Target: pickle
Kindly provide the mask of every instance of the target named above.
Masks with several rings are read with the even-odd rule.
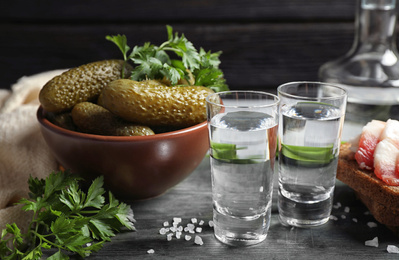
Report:
[[[122,70],[125,66],[125,76],[132,67],[121,60],[105,60],[87,64],[71,69],[52,79],[44,85],[40,92],[39,97],[40,102],[44,109],[49,112],[53,112],[57,113],[71,110],[75,104],[86,101],[96,100],[103,87],[113,80],[120,79]]]
[[[74,123],[73,122],[72,117],[70,112],[65,112],[67,113],[47,113],[46,116],[49,121],[58,126],[72,131],[76,131],[76,127]]]
[[[206,114],[205,99],[209,94],[214,93],[211,89],[200,86],[170,87],[153,80],[141,81],[139,82],[126,79],[119,79],[108,84],[102,91],[102,103],[104,107],[125,120],[151,126],[165,126],[188,127],[202,122],[206,120]]]
[[[89,102],[82,102],[75,105],[71,113],[74,124],[78,127],[79,131],[92,134],[112,136],[137,136],[154,135],[154,133],[149,127],[133,124],[134,123],[125,122],[115,116],[108,110],[96,104]]]

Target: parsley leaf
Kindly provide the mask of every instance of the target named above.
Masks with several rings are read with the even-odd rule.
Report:
[[[103,195],[107,192],[103,189],[103,176],[94,180],[86,192],[79,187],[79,178],[75,177],[68,172],[53,172],[44,181],[31,177],[28,182],[30,190],[29,199],[22,199],[19,203],[25,211],[33,211],[33,217],[27,233],[23,235],[16,224],[7,224],[1,234],[0,247],[0,259],[40,259],[45,251],[54,252],[48,259],[69,259],[67,252],[76,254],[82,257],[88,256],[92,253],[100,250],[105,242],[110,241],[115,234],[124,230],[135,230],[133,212],[129,206],[116,200],[110,191],[107,198]]]
[[[202,48],[198,51],[190,41],[182,34],[174,33],[172,26],[166,26],[167,32],[168,40],[158,46],[152,44],[148,42],[141,46],[135,46],[129,54],[130,48],[127,44],[126,35],[106,36],[106,39],[115,43],[121,51],[126,62],[131,61],[135,66],[131,75],[132,80],[140,81],[148,79],[168,80],[173,85],[195,85],[208,87],[217,92],[229,90],[228,86],[224,78],[223,72],[219,69],[221,52],[212,53],[211,51],[207,52]],[[174,57],[179,58],[181,59],[174,59]]]

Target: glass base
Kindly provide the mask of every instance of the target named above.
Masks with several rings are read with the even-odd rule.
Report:
[[[290,218],[279,215],[279,220],[282,225],[287,226],[292,226],[296,227],[305,228],[314,227],[322,225],[328,222],[329,218],[329,216],[325,218],[317,220],[306,220]]]
[[[215,225],[215,237],[221,242],[228,245],[233,246],[249,246],[257,244],[262,242],[266,239],[267,235],[268,234],[261,235],[245,234],[241,234],[239,235],[235,234],[225,231],[218,229]]]

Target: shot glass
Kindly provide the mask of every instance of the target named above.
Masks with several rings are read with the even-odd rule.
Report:
[[[216,238],[223,243],[234,246],[244,246],[259,243],[265,240],[270,224],[273,184],[274,165],[277,147],[278,110],[279,98],[275,95],[263,92],[249,91],[228,91],[209,95],[206,100],[210,147],[210,158],[212,186],[214,233]]]
[[[312,82],[292,82],[278,86],[278,94],[280,98],[279,123],[279,150],[278,161],[279,175],[278,200],[279,220],[284,225],[300,227],[308,227],[321,225],[327,222],[331,212],[340,145],[340,141],[344,120],[347,97],[346,91],[339,87],[326,83]]]

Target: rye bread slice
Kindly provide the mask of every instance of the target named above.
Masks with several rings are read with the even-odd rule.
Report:
[[[399,186],[389,186],[379,179],[372,171],[360,169],[354,158],[354,154],[350,149],[351,143],[343,143],[341,147],[339,158],[337,174],[337,179],[338,179],[353,189],[356,193],[358,197],[369,210],[377,221],[387,226],[399,235]]]

